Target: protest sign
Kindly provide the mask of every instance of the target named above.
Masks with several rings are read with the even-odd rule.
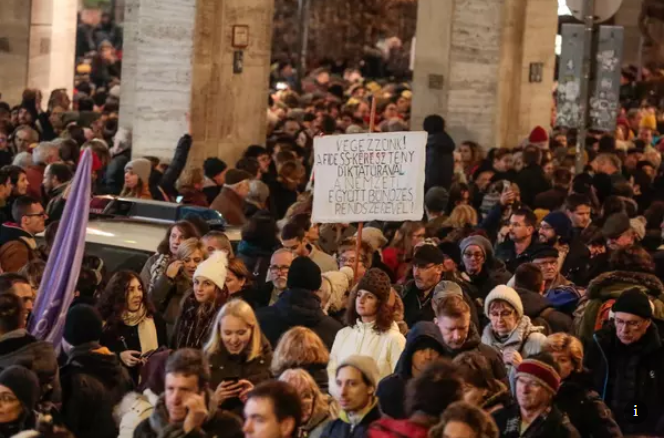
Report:
[[[376,220],[389,221],[422,220],[423,214],[426,146],[427,134],[423,132],[395,132],[387,133],[347,135],[317,137],[314,142],[314,195],[312,221],[316,223],[346,223]]]

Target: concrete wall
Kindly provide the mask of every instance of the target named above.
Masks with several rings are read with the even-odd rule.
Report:
[[[22,91],[27,87],[40,89],[43,93],[45,103],[51,90],[64,87],[71,93],[73,86],[77,0],[1,0],[0,5],[0,85],[1,98],[11,104],[20,104]]]
[[[549,0],[419,0],[414,80],[413,129],[420,129],[425,115],[436,113],[445,117],[450,133],[456,141],[475,140],[487,149],[499,146],[513,147],[537,125],[549,126],[552,101],[551,96],[555,58],[555,38],[557,26],[557,4]],[[529,83],[530,63],[543,63],[543,82]],[[431,88],[431,76],[443,75],[442,89]]]

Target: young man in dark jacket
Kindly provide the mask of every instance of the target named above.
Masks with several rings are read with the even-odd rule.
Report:
[[[664,435],[664,375],[662,368],[664,361],[664,348],[657,326],[653,324],[651,303],[647,295],[638,286],[623,292],[613,305],[614,320],[593,335],[593,342],[587,348],[585,364],[594,377],[593,386],[612,411],[624,434],[635,435]]]
[[[379,400],[381,412],[394,419],[407,419],[405,403],[406,386],[411,379],[418,376],[428,364],[443,355],[443,341],[437,326],[431,322],[421,321],[410,329],[406,338],[406,344],[393,374],[380,381],[376,394]]]
[[[278,381],[269,381],[259,385],[248,394],[248,399],[245,406],[244,415],[246,419],[243,428],[246,438],[295,438],[299,437],[302,415],[302,409],[300,397],[292,386],[284,382]]]
[[[553,400],[560,386],[560,378],[557,365],[549,354],[541,353],[524,360],[517,368],[516,397],[518,404],[496,411],[493,416],[501,433],[501,438],[580,438],[580,434],[571,424],[567,416],[559,411],[553,404]]]
[[[496,248],[495,253],[495,257],[504,262],[508,271],[514,273],[520,264],[527,262],[531,259],[531,254],[540,246],[536,232],[537,218],[533,212],[525,207],[514,211],[510,217],[509,228],[509,239],[499,244]]]
[[[80,304],[70,309],[67,315],[64,331],[64,340],[72,347],[67,353],[67,362],[60,370],[63,402],[61,411],[65,425],[78,438],[115,438],[119,434],[113,417],[113,409],[133,387],[133,383],[127,371],[120,362],[117,356],[99,344],[102,332],[102,321],[97,311],[91,306]]]
[[[445,130],[445,121],[440,115],[428,115],[423,122],[423,128],[428,134],[426,149],[425,188],[425,194],[432,187],[439,186],[449,190],[452,182],[452,177],[454,173],[454,158],[453,153],[455,149],[455,143]]]
[[[457,295],[451,295],[445,297],[437,303],[435,323],[442,339],[443,352],[442,356],[452,360],[462,353],[476,351],[486,358],[491,368],[493,376],[504,383],[508,383],[505,365],[501,355],[497,350],[490,346],[482,343],[478,330],[471,322],[471,308],[463,298]]]
[[[323,438],[366,438],[370,424],[382,418],[375,392],[380,375],[375,360],[367,356],[352,355],[348,357],[336,368],[336,383],[338,390],[335,396],[341,408],[339,418],[327,424],[321,436]]]
[[[231,413],[219,409],[211,391],[208,387],[210,376],[210,367],[202,351],[191,349],[180,349],[170,356],[166,364],[165,391],[158,401],[152,414],[138,425],[134,433],[134,438],[180,437],[207,438],[243,438],[240,419]]]
[[[256,315],[262,330],[275,349],[281,335],[294,326],[303,326],[309,328],[317,334],[328,348],[331,349],[337,333],[342,327],[340,323],[330,316],[325,315],[321,307],[321,301],[316,292],[320,289],[322,282],[321,271],[317,264],[308,257],[298,257],[292,263],[288,272],[287,287],[273,306],[258,309]]]

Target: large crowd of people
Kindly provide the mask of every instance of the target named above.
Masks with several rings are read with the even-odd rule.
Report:
[[[54,90],[45,103],[39,90],[27,89],[16,106],[0,101],[0,398],[0,437],[29,436],[92,438],[137,437],[356,438],[463,438],[664,436],[664,247],[664,172],[662,164],[664,113],[648,100],[626,100],[615,133],[591,133],[584,143],[584,172],[574,175],[576,132],[538,127],[519,145],[497,148],[468,141],[455,145],[439,115],[427,116],[422,127],[408,125],[412,93],[407,84],[365,79],[353,68],[336,75],[324,66],[297,83],[291,64],[279,63],[274,68],[268,114],[268,136],[264,145],[249,145],[237,164],[209,157],[200,168],[186,167],[192,133],[183,134],[170,161],[132,155],[132,132],[118,128],[120,70],[111,39],[121,38],[111,23],[104,23],[83,42],[98,49],[90,66],[79,69],[73,101],[66,90]],[[82,150],[91,148],[93,193],[198,205],[220,211],[229,226],[242,228],[240,243],[194,218],[172,224],[141,271],[107,272],[101,259],[86,255],[66,318],[62,346],[36,339],[26,330],[37,294],[50,293],[40,285]],[[359,237],[356,223],[312,224],[312,147],[315,136],[369,132],[371,101],[377,100],[375,132],[426,130],[425,215],[420,222],[368,222]],[[44,243],[39,246],[34,236],[44,232]]]

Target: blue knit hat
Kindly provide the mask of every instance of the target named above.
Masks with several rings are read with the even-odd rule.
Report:
[[[565,239],[569,238],[572,230],[572,223],[568,216],[564,212],[560,211],[554,211],[545,216],[542,220],[542,222],[546,222],[548,224],[554,229],[556,233],[560,238]]]

